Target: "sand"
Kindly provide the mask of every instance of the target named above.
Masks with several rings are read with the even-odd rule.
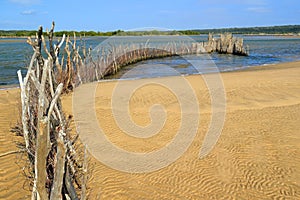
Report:
[[[6,156],[0,157],[0,199],[29,199],[31,194],[29,190],[28,181],[26,181],[22,168],[25,165],[23,161],[27,158],[24,155],[19,153],[20,154],[11,154]],[[16,146],[16,142],[21,142],[23,138],[15,136],[10,130],[16,123],[16,121],[19,117],[19,89],[9,89],[7,90],[0,90],[0,155],[9,152],[13,152],[19,150]]]
[[[149,173],[128,173],[113,169],[100,162],[91,155],[89,189],[90,199],[257,199],[300,199],[300,70],[300,62],[295,62],[254,68],[244,71],[223,73],[221,75],[226,93],[226,116],[223,129],[219,139],[210,153],[204,158],[199,159],[199,152],[208,129],[211,117],[211,104],[209,92],[201,76],[187,76],[187,80],[195,92],[200,110],[199,114],[200,120],[196,135],[188,149],[177,160],[166,167]],[[163,105],[166,112],[167,118],[161,131],[152,137],[143,139],[129,136],[119,128],[113,116],[111,102],[113,91],[118,82],[102,82],[97,85],[95,97],[96,116],[100,126],[110,141],[117,146],[130,152],[147,153],[161,149],[171,142],[180,126],[181,118],[181,112],[177,96],[167,88],[156,84],[148,84],[136,90],[129,102],[129,110],[133,121],[140,126],[150,125],[149,108],[155,104]],[[20,156],[17,155],[0,156],[0,199],[25,199],[30,193],[23,189],[24,177],[21,169],[16,163]],[[18,90],[1,90],[0,95],[0,154],[16,149],[14,142],[17,138],[9,132],[10,127],[15,123],[18,112],[17,104]],[[72,114],[72,95],[63,97],[64,108],[68,114]],[[135,80],[122,82],[126,86],[139,85],[143,80]],[[152,82],[165,81],[173,81],[174,77],[148,79]],[[112,160],[118,158],[108,154],[106,158]],[[186,91],[182,90],[180,95],[185,95]],[[73,122],[72,127],[75,132],[75,126]]]

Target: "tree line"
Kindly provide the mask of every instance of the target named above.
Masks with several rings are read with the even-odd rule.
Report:
[[[283,26],[274,26],[256,27],[252,27],[242,28],[244,27],[238,28],[225,28],[209,29],[197,30],[193,30],[179,31],[183,34],[188,34],[186,35],[192,34],[190,35],[199,34],[218,33],[231,32],[229,33],[238,34],[299,34],[300,32],[300,25],[285,25]]]
[[[55,33],[55,37],[61,37],[65,34],[66,35],[72,35],[74,34],[84,36],[116,36],[114,35],[123,36],[132,36],[155,35],[181,35],[179,34],[188,35],[195,35],[213,33],[217,34],[220,33],[229,32],[235,34],[300,34],[300,25],[286,25],[284,26],[276,26],[258,27],[236,28],[229,28],[207,29],[183,30],[175,31],[177,30],[169,31],[160,31],[156,30],[146,31],[127,31],[119,30],[106,32],[94,31],[59,31]],[[21,37],[34,36],[37,32],[33,30],[0,30],[0,37]]]

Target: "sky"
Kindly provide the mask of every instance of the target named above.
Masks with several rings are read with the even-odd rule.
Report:
[[[35,30],[41,25],[44,27],[50,27],[52,21],[55,21],[57,31],[66,30],[91,30],[96,31],[133,30],[155,29],[162,30],[166,29],[175,30],[200,29],[216,28],[239,27],[267,26],[280,25],[289,25],[300,24],[300,0],[146,0],[86,0],[82,1],[54,0],[0,0],[0,30]]]

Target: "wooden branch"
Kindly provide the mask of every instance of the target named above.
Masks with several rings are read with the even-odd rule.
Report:
[[[69,171],[68,166],[66,166],[66,170],[65,170],[66,172],[64,173],[66,173],[64,178],[64,182],[68,193],[71,199],[74,200],[79,200],[79,198],[78,197],[75,189],[72,182]]]
[[[34,61],[36,58],[37,53],[35,51],[32,57],[28,68],[27,73],[24,79],[24,85],[27,85],[28,80],[31,73],[33,67]]]
[[[53,86],[52,75],[53,77],[52,69],[50,68],[48,68],[48,72],[50,89],[51,96],[53,99],[55,95]],[[56,113],[51,111],[53,116],[54,116],[55,120],[57,120],[57,116],[56,116],[57,114],[60,121],[60,123],[62,123],[61,118],[60,112],[56,112]],[[57,105],[55,101],[54,107],[57,108]],[[48,119],[50,116],[48,112],[48,114]]]
[[[52,98],[54,95],[54,90],[52,78],[52,67],[49,67],[48,69],[48,73],[49,81],[48,79],[50,87],[50,92]]]
[[[73,49],[76,49],[76,33],[74,32],[73,34],[74,36]]]
[[[39,92],[38,105],[38,125],[37,129],[38,129],[36,142],[35,163],[34,162],[35,168],[35,176],[33,192],[32,197],[34,199],[40,200],[42,199],[43,200],[48,198],[47,192],[45,186],[47,176],[46,167],[46,159],[49,151],[48,150],[50,140],[49,137],[49,127],[48,118],[47,120],[44,116],[45,100],[46,99],[45,94],[45,85],[47,77],[47,68],[49,65],[49,61],[45,59],[45,63],[42,76]]]
[[[73,67],[71,63],[71,53],[69,49],[69,44],[70,40],[69,35],[66,40],[66,43],[65,50],[67,54],[67,58],[66,69],[67,77],[65,77],[66,79],[64,87],[65,86],[66,91],[68,91],[68,87],[71,85],[69,84],[74,85],[71,83],[71,79],[73,68]]]
[[[30,76],[31,79],[33,84],[40,94],[42,92],[41,89],[41,85],[38,80],[35,76],[35,74],[33,73],[31,73]]]
[[[78,78],[79,82],[79,84],[82,84],[82,80],[81,78],[80,71],[79,67],[83,65],[83,62],[81,57],[79,53],[78,54],[79,50],[79,47],[77,50],[76,45],[76,35],[74,31],[74,40],[73,44],[69,40],[70,45],[71,44],[73,51],[74,56],[73,60],[75,64],[76,70],[76,74]]]
[[[63,59],[61,63],[59,63],[58,55],[61,47],[65,40],[65,34],[63,34],[63,36],[61,40],[57,46],[55,44],[55,58],[56,56],[55,62],[55,66],[57,67],[59,75],[59,77],[61,77],[62,71],[63,61]]]
[[[50,200],[58,200],[62,199],[62,189],[64,176],[65,170],[65,161],[66,149],[65,149],[63,140],[61,136],[59,136],[57,140],[57,146],[56,161],[55,172],[52,187],[51,191]]]
[[[61,94],[63,88],[63,84],[61,83],[60,83],[56,90],[55,94],[51,102],[48,112],[48,117],[49,119],[57,102],[59,97]]]
[[[38,58],[36,60],[36,66],[35,75],[38,80],[40,80],[40,68],[38,60]],[[38,56],[38,54],[36,55]]]
[[[53,33],[54,31],[55,23],[53,20],[52,25],[52,26],[50,31],[48,35],[49,37],[49,45],[51,57],[53,58],[53,62],[56,62],[56,58],[55,49],[53,45],[53,37],[54,33]]]
[[[31,45],[34,51],[35,52],[36,52],[36,48],[37,44],[35,41],[32,41],[31,37],[28,37],[26,42],[30,45]]]
[[[62,39],[57,47],[57,48],[61,48],[62,44],[63,45],[66,35],[64,33]],[[56,55],[57,57],[57,54]]]
[[[86,192],[87,176],[88,161],[87,156],[88,158],[87,151],[87,145],[85,145],[84,148],[84,154],[83,169],[83,175],[82,179],[81,192],[81,200],[85,200],[86,198]]]
[[[70,195],[65,194],[65,196],[66,200],[73,200],[68,196]]]
[[[43,27],[41,26],[40,26],[37,34],[37,38],[38,42],[37,40],[37,45],[39,53],[41,53],[42,38],[43,31]]]
[[[67,87],[75,86],[73,81],[75,68],[80,80],[79,69],[82,65],[82,59],[76,46],[76,37],[74,34],[74,43],[72,44],[69,37],[66,40],[66,46],[65,50],[67,55],[65,72],[62,71],[64,60],[64,54],[62,54],[62,58],[58,58],[59,51],[65,40],[65,34],[57,46],[53,44],[54,28],[55,25],[53,21],[50,32],[48,32],[50,49],[48,50],[45,39],[43,35],[43,28],[39,27],[35,41],[28,37],[28,42],[34,50],[26,76],[22,77],[21,71],[17,71],[20,84],[22,108],[22,123],[23,135],[25,142],[25,146],[31,165],[31,169],[34,174],[32,193],[32,200],[63,199],[78,199],[77,194],[81,188],[81,184],[78,185],[79,177],[75,175],[83,166],[73,145],[70,136],[67,132],[69,125],[65,118],[60,100],[60,96],[65,87],[67,91],[71,89]],[[84,190],[81,195],[84,199],[86,195],[86,183],[87,178],[83,177],[83,183]],[[24,151],[20,150],[0,154],[1,157]],[[53,70],[53,66],[57,67],[60,77],[56,79]],[[83,174],[86,174],[87,166],[85,162]],[[69,44],[73,45],[73,51],[70,51]],[[57,85],[56,80],[57,80],[64,82]],[[42,56],[46,53],[47,59]],[[75,182],[78,186],[74,187]],[[87,157],[84,161],[87,162]]]
[[[44,200],[48,199],[48,194],[46,189],[45,186],[46,181],[47,181],[46,162],[47,157],[48,153],[47,145],[46,144],[50,141],[47,141],[47,137],[49,133],[48,126],[48,120],[45,116],[43,119],[39,121],[39,132],[37,136],[36,152],[35,157],[35,177],[36,195],[36,199],[39,200]]]
[[[22,119],[23,133],[25,142],[25,146],[28,152],[29,150],[29,133],[27,121],[28,121],[27,114],[27,110],[28,104],[25,102],[29,102],[26,100],[27,98],[25,90],[25,87],[23,83],[22,77],[21,70],[18,70],[17,73],[18,75],[21,93],[21,97],[22,111]]]
[[[37,64],[38,62],[37,66],[38,70],[37,68],[37,78],[39,79],[41,75],[40,76],[41,71],[44,67],[44,60],[41,54],[42,53],[37,53]]]
[[[49,52],[47,48],[44,36],[42,34],[41,39],[42,37],[42,42],[44,49],[44,50],[48,56],[48,60],[54,61],[53,60],[53,58]]]
[[[57,103],[54,108],[54,110],[58,116],[60,123],[63,129],[64,127],[65,129],[64,124],[62,117],[63,113],[62,114],[61,110],[59,110]]]
[[[40,94],[40,98],[41,96],[43,100],[44,98],[44,96],[42,95],[46,95],[44,93],[45,89],[45,85],[47,78],[48,71],[47,70],[49,66],[49,61],[47,60],[45,60],[45,64],[43,70],[41,82],[40,85],[41,83],[40,87],[41,91],[42,94]]]

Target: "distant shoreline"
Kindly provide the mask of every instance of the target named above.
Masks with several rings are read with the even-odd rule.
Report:
[[[181,30],[167,30],[162,31],[154,29],[148,30],[132,31],[128,31],[120,30],[103,32],[101,31],[94,31],[90,30],[88,31],[84,31],[66,30],[56,31],[55,34],[58,37],[63,36],[63,34],[72,36],[75,32],[76,35],[89,36],[134,36],[157,35],[196,35],[207,34],[212,33],[217,34],[229,32],[230,33],[242,35],[276,35],[283,36],[287,35],[298,36],[300,37],[300,25],[282,25],[280,26],[275,26],[253,27],[244,27],[222,28],[199,29]],[[33,36],[36,34],[36,30],[0,30],[0,37],[24,37]]]
[[[255,36],[268,37],[277,37],[292,38],[296,38],[296,39],[300,38],[300,34],[266,34],[262,33],[260,34],[232,34],[235,35],[248,36],[252,36],[257,37]],[[122,35],[104,36],[85,36],[85,38],[104,37],[134,37],[153,36],[171,36],[169,37],[178,36],[205,36],[209,34],[190,35],[180,34],[182,35],[177,34],[179,35]],[[27,38],[30,37],[32,38],[36,36],[0,36],[0,39],[22,39],[26,42]],[[58,39],[62,37],[59,36],[58,37],[54,37]],[[213,35],[219,35],[219,33],[217,33]],[[2,41],[0,40],[0,41],[1,43]],[[4,41],[7,42],[9,41]],[[10,41],[13,42],[15,41]]]

